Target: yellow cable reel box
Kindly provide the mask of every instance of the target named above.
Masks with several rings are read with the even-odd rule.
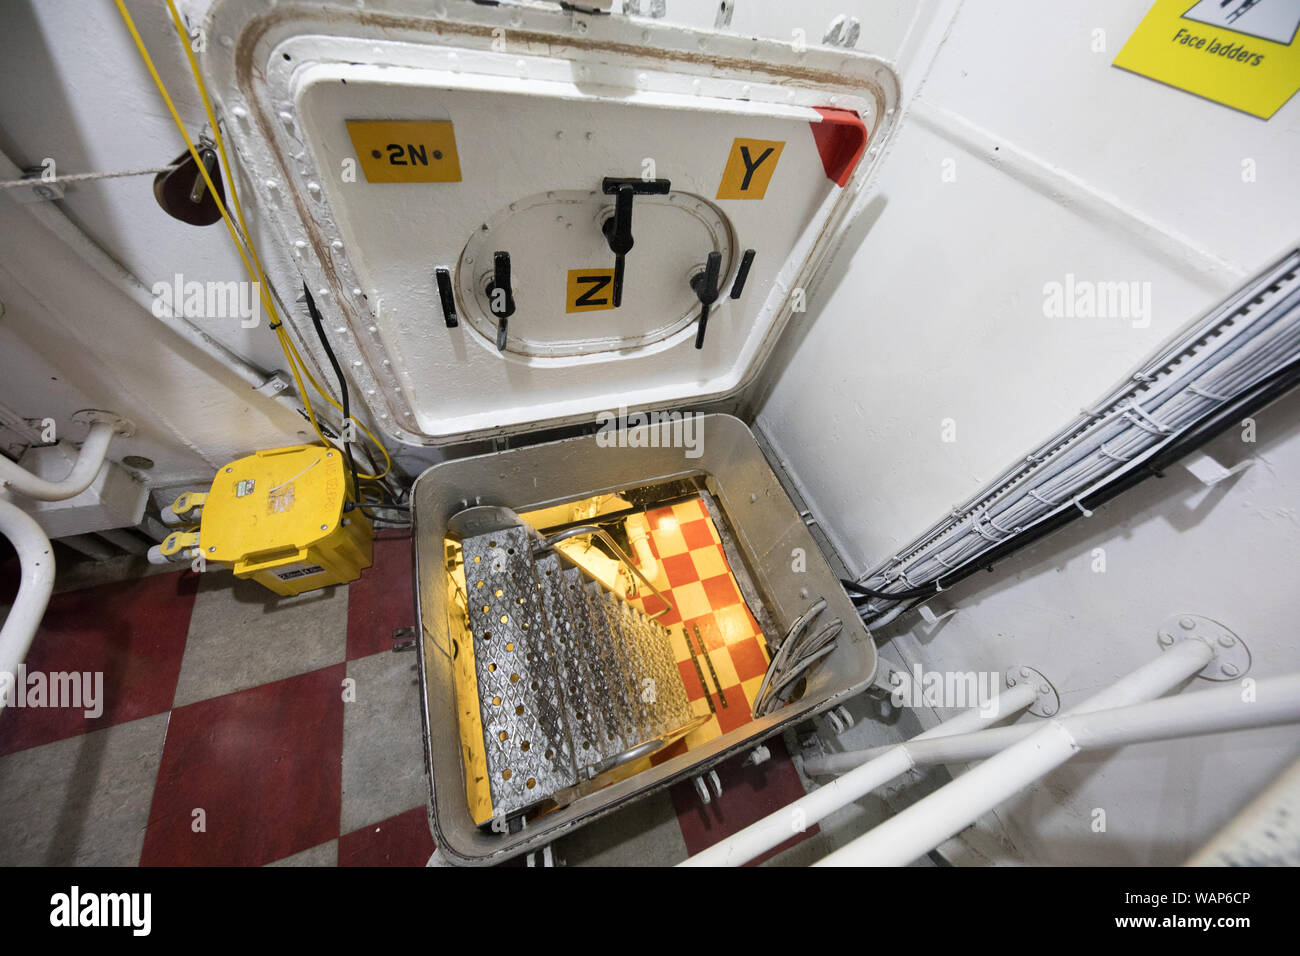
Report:
[[[232,462],[219,470],[202,509],[199,542],[204,560],[231,565],[237,577],[253,578],[277,594],[287,596],[355,580],[372,561],[373,526],[360,509],[343,510],[350,491],[344,452],[317,445],[301,445],[259,452]]]

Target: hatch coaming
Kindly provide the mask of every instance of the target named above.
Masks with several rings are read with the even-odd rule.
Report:
[[[595,434],[435,464],[418,478],[412,493],[418,617],[422,635],[420,659],[422,707],[435,839],[447,856],[464,863],[491,863],[542,845],[562,833],[711,766],[785,728],[861,692],[876,676],[875,644],[746,425],[729,415],[704,415],[694,419],[700,441],[689,447],[672,440],[671,426],[643,426],[637,439],[611,444]],[[834,652],[809,673],[806,686],[790,704],[705,740],[646,769],[533,820],[523,829],[480,827],[466,798],[467,788],[456,674],[460,644],[472,638],[459,628],[448,582],[446,539],[451,519],[470,505],[496,505],[528,513],[583,499],[648,487],[693,485],[701,487],[716,506],[715,526],[743,597],[769,642],[778,642],[798,617],[822,599],[825,618],[842,620],[844,628]],[[644,440],[656,431],[660,440]]]

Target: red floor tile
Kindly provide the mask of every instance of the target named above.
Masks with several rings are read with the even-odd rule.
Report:
[[[747,701],[742,686],[737,684],[722,689],[727,701],[727,707],[722,707],[719,700],[717,707],[717,715],[722,735],[750,722],[752,718],[752,705]]]
[[[171,714],[140,865],[262,865],[338,837],[341,791],[343,720],[342,684],[346,665],[341,664],[179,708]],[[195,809],[204,810],[206,831],[194,832]]]
[[[696,639],[696,628],[699,633],[699,638],[703,640],[705,648],[711,653],[726,649],[726,643],[714,616],[712,612],[683,622],[689,630],[698,652],[699,643]]]
[[[707,806],[700,803],[692,782],[688,781],[669,788],[688,853],[695,854],[787,805],[806,793],[780,736],[766,741],[772,758],[757,767],[743,766],[740,757],[730,759],[717,768],[724,792]],[[818,832],[816,824],[798,833],[792,818],[792,837],[779,846],[752,861],[750,865],[758,863]]]
[[[688,699],[693,700],[702,699],[705,695],[705,690],[699,679],[699,673],[692,662],[688,660],[676,662],[685,687]]]
[[[670,587],[678,587],[699,580],[699,574],[689,553],[683,553],[662,559],[662,564],[667,575],[667,579]]]
[[[381,538],[374,541],[372,566],[364,571],[359,579],[349,586],[348,607],[347,660],[353,660],[393,648],[392,633],[397,628],[416,625],[412,545],[410,536],[397,538]]]
[[[339,837],[338,866],[425,866],[435,847],[430,830],[426,807],[422,805],[376,824],[371,825]]]
[[[711,607],[715,612],[742,602],[729,574],[725,574],[706,579],[702,583]]]
[[[688,548],[692,550],[711,546],[715,543],[707,520],[701,518],[700,520],[683,522],[680,526],[682,536],[686,543]]]
[[[79,674],[102,674],[102,713],[97,717],[85,717],[87,707],[8,707],[0,718],[0,754],[6,754],[166,711],[171,707],[180,670],[198,579],[197,575],[182,571],[53,595],[26,660],[28,694],[34,692],[33,679],[39,671],[47,687],[52,673]]]
[[[734,666],[740,679],[744,681],[764,675],[768,667],[768,663],[756,638],[749,638],[731,645],[728,649]]]

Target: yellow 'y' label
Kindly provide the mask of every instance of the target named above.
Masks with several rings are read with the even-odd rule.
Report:
[[[763,199],[786,142],[735,138],[715,197],[719,199]]]

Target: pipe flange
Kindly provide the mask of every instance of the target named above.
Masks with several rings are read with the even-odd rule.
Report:
[[[135,426],[133,422],[111,411],[92,409],[84,409],[76,412],[72,417],[72,421],[90,426],[97,423],[105,422],[115,425],[115,434],[123,437],[132,437],[135,432]]]
[[[1037,692],[1036,698],[1027,709],[1029,713],[1041,717],[1052,717],[1059,713],[1061,708],[1059,695],[1051,681],[1041,672],[1034,668],[1022,665],[1009,667],[1005,673],[1005,679],[1009,688],[1018,684],[1029,683],[1033,685]]]
[[[1162,650],[1166,650],[1185,640],[1200,639],[1208,643],[1215,655],[1196,676],[1213,681],[1231,681],[1241,678],[1250,670],[1252,663],[1251,653],[1242,639],[1223,624],[1199,614],[1180,613],[1171,616],[1164,621],[1158,631],[1158,642]]]

